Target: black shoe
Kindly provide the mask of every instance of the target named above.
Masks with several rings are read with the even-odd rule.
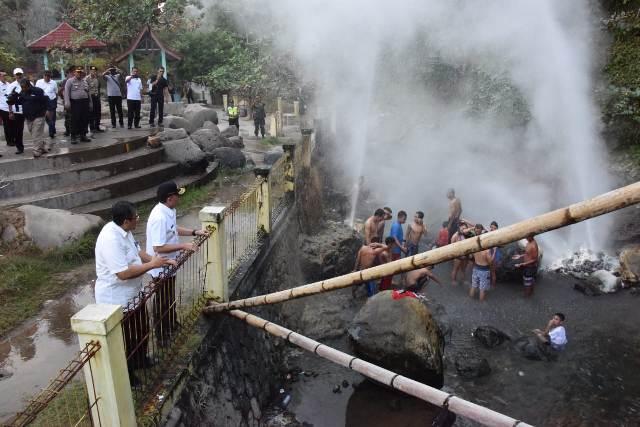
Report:
[[[142,127],[140,125],[136,125],[135,127],[136,129],[140,129]]]
[[[79,139],[81,143],[82,142],[91,142],[91,139],[86,137],[87,136],[83,136]]]
[[[15,146],[15,143],[11,143],[7,142],[7,146],[11,146],[11,147]]]
[[[120,128],[124,128],[124,124],[122,123],[120,123]]]
[[[49,135],[50,139],[54,139],[55,138],[55,134],[51,134]]]
[[[153,122],[149,122],[149,127],[155,127],[155,123]]]
[[[112,129],[116,129],[118,127],[114,124],[112,124]]]
[[[78,140],[76,138],[72,138],[70,141],[70,143],[74,145],[78,143]]]
[[[70,133],[65,131],[64,134],[65,137],[69,137],[70,135]]]
[[[129,126],[126,128],[130,130],[133,128],[130,126]]]
[[[19,150],[14,153],[17,155],[19,155],[24,154],[24,150]]]

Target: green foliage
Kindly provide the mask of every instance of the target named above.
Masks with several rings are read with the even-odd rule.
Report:
[[[5,46],[0,45],[0,68],[8,70],[17,64],[19,60],[19,58],[16,53]]]

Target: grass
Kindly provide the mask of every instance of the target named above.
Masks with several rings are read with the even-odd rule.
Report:
[[[270,136],[268,137],[260,140],[260,143],[264,145],[271,146],[279,146],[283,144],[283,141],[276,137]]]

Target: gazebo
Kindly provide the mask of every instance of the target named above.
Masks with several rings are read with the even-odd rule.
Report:
[[[182,55],[166,46],[148,25],[142,29],[138,35],[132,42],[128,49],[116,58],[114,62],[119,63],[128,57],[129,72],[135,65],[134,53],[141,53],[146,54],[158,52],[160,53],[160,65],[165,69],[165,78],[168,72],[167,63],[167,57],[176,61],[179,61],[183,59]]]
[[[94,38],[88,38],[81,32],[64,21],[54,29],[27,45],[27,48],[33,53],[37,53],[42,52],[44,69],[49,69],[49,51],[52,49],[59,49],[67,51],[71,51],[77,49],[88,49],[92,51],[97,51],[107,48],[106,44]],[[64,64],[62,58],[60,58],[61,75],[64,79]]]

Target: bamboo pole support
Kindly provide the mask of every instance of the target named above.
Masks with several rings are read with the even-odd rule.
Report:
[[[262,329],[269,333],[341,366],[351,369],[365,376],[406,394],[410,395],[439,407],[445,407],[457,414],[473,420],[487,426],[498,427],[531,427],[530,425],[500,413],[473,403],[461,398],[403,376],[318,342],[281,326],[240,310],[233,310],[226,313],[241,320],[252,326]]]
[[[281,291],[229,302],[204,308],[203,312],[218,312],[233,309],[272,304],[348,287],[387,276],[441,263],[462,256],[523,239],[529,235],[536,235],[618,210],[640,202],[640,181],[581,202],[525,220],[509,226],[449,245],[378,266],[317,282]]]
[[[263,177],[263,179],[258,188],[258,204],[257,208],[258,222],[258,226],[267,235],[271,233],[271,224],[272,220],[271,216],[270,195],[270,187],[269,178],[270,168],[254,168],[254,173],[257,178]]]

